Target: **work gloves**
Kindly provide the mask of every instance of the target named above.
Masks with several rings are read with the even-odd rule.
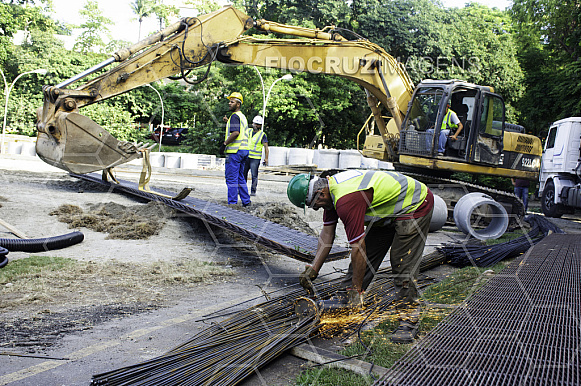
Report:
[[[311,266],[306,266],[306,268],[304,272],[299,275],[299,282],[300,284],[306,291],[310,296],[314,295],[314,288],[312,282],[312,281],[318,277],[318,272],[314,270]]]
[[[219,149],[219,153],[220,155],[224,155],[226,147],[227,146],[223,143],[222,143]]]
[[[355,308],[359,307],[363,307],[364,303],[364,291],[361,291],[361,292],[356,289],[352,288],[347,288],[348,302],[349,306]]]

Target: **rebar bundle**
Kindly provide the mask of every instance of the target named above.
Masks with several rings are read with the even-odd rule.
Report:
[[[581,252],[577,235],[551,234],[526,254],[516,259],[499,274],[492,278],[462,306],[452,313],[396,363],[374,386],[397,385],[509,385],[581,385],[580,362],[581,329],[579,323],[581,315],[581,280]]]
[[[214,323],[190,340],[163,355],[135,365],[95,375],[91,385],[149,385],[153,386],[172,385],[235,385],[260,368],[286,351],[304,342],[309,338],[317,335],[322,324],[318,317],[300,318],[293,312],[296,299],[305,295],[304,289],[300,288],[236,313],[225,320]],[[345,317],[337,317],[338,323],[325,325],[325,332],[342,331],[355,331],[365,321],[380,317],[382,313],[390,310],[394,297],[390,268],[378,272],[375,280],[366,293],[366,302],[364,310]],[[316,284],[317,296],[323,299],[331,297],[339,288],[342,278],[324,281]],[[432,255],[422,262],[421,271],[443,263],[441,256]],[[426,278],[417,281],[420,288],[430,285],[434,280]],[[225,313],[208,314],[208,319],[226,315]]]
[[[507,242],[489,246],[472,245],[460,244],[462,245],[451,244],[447,244],[437,249],[445,255],[449,264],[460,268],[472,265],[480,267],[486,267],[494,265],[504,259],[518,256],[526,251],[545,237],[549,232],[558,233],[564,232],[544,217],[537,215],[529,215],[525,219],[531,226],[531,230],[526,234],[513,240]]]

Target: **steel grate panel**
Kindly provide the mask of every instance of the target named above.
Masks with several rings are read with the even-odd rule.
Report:
[[[575,235],[551,234],[526,254],[515,260],[499,274],[492,278],[466,302],[465,307],[457,309],[395,364],[386,375],[373,385],[439,385],[455,383],[477,385],[576,385],[580,383],[581,307],[580,249]]]
[[[247,213],[189,196],[182,200],[177,201],[154,194],[145,192],[138,189],[138,184],[129,181],[119,180],[119,184],[102,180],[101,176],[95,173],[79,175],[71,173],[71,176],[104,186],[113,191],[119,191],[151,201],[159,201],[174,209],[218,227],[237,233],[252,242],[304,262],[311,262],[316,251],[318,238],[273,222],[256,217]],[[346,258],[349,253],[347,249],[339,246],[333,246],[328,259],[331,261]],[[171,196],[173,193],[156,188],[157,192]]]

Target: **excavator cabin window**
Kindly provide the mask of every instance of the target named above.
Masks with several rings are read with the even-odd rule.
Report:
[[[403,125],[404,129],[400,134],[400,152],[421,155],[428,155],[432,153],[434,137],[433,130],[435,128],[439,110],[444,94],[444,89],[440,87],[422,87],[417,89],[409,106],[408,113]]]

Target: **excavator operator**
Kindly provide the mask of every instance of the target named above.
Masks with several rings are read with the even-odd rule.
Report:
[[[400,173],[376,170],[349,170],[331,176],[322,174],[319,178],[303,173],[292,178],[287,189],[287,195],[292,203],[301,208],[309,207],[315,210],[323,208],[323,226],[314,260],[299,277],[300,283],[310,295],[314,295],[314,288],[312,284],[332,248],[338,219],[343,222],[351,248],[351,261],[338,296],[345,296],[349,307],[363,307],[365,293],[390,248],[390,259],[396,298],[395,304],[400,310],[399,325],[392,335],[391,340],[396,343],[412,343],[417,334],[420,311],[416,282],[419,266],[430,224],[434,203],[433,193],[424,184]]]
[[[459,135],[463,129],[463,125],[455,112],[451,109],[451,105],[449,101],[446,106],[445,114],[439,134],[438,147],[437,149],[440,156],[444,155],[445,151],[446,144],[449,137],[455,141],[457,140]],[[456,129],[453,135],[449,136],[451,129]],[[434,129],[428,129],[427,132],[434,133]],[[428,148],[431,148],[431,143],[427,143]]]

